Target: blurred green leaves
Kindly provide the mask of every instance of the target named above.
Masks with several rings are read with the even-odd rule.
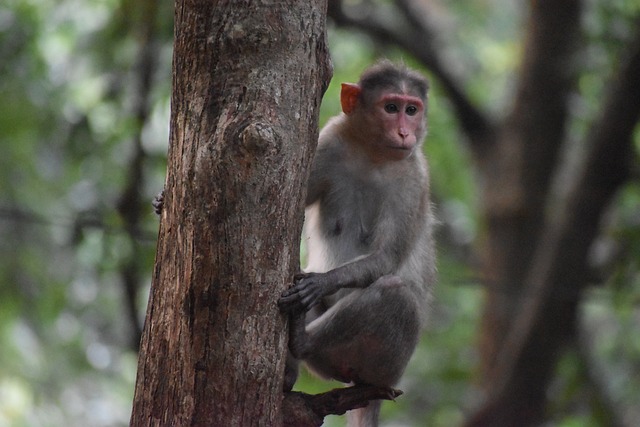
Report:
[[[132,332],[123,284],[122,267],[132,260],[139,275],[138,318],[143,316],[153,262],[157,223],[149,203],[164,183],[171,77],[172,5],[162,3],[156,17],[145,15],[145,2],[125,0],[5,0],[0,8],[0,305],[0,426],[118,426],[128,424],[137,357],[130,344]],[[479,188],[458,125],[437,81],[431,77],[429,132],[424,147],[430,161],[432,188],[439,216],[440,281],[434,299],[432,320],[400,386],[406,394],[383,408],[384,417],[399,426],[446,426],[459,424],[478,397],[474,388],[477,325],[483,300],[479,277],[475,277],[473,250],[482,226],[475,215]],[[607,425],[603,399],[610,399],[621,420],[640,420],[640,339],[640,186],[635,178],[614,203],[595,253],[594,282],[603,285],[588,295],[583,311],[584,354],[569,354],[559,366],[558,403],[552,408],[557,425],[568,427]],[[474,101],[496,117],[506,108],[521,57],[520,45],[526,14],[520,2],[454,0],[437,4],[438,41]],[[572,107],[570,139],[579,140],[599,110],[607,76],[617,65],[614,60],[637,22],[640,6],[636,0],[589,1],[584,16],[586,49]],[[339,111],[340,82],[354,82],[364,68],[382,55],[420,69],[416,59],[390,46],[379,46],[362,33],[329,27],[329,40],[335,73],[321,108],[321,124]],[[149,100],[149,117],[142,123],[136,118],[138,58],[143,41],[140,26],[150,18],[157,23],[153,44],[158,53]],[[145,208],[135,229],[130,229],[117,208],[128,179],[136,138],[140,138],[144,156],[139,200]],[[317,393],[335,386],[304,375],[297,388]],[[603,385],[601,393],[588,389],[587,376],[596,374]],[[331,417],[329,425],[342,425],[343,417]],[[640,146],[640,129],[635,133],[636,156]]]

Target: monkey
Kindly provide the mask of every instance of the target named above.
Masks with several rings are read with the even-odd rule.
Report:
[[[420,333],[425,324],[436,274],[434,243],[432,233],[434,221],[430,199],[428,164],[420,146],[427,131],[426,111],[429,85],[423,76],[407,67],[383,60],[364,71],[357,84],[342,83],[340,98],[342,113],[331,118],[321,131],[308,180],[303,234],[307,241],[308,263],[305,271],[296,275],[292,287],[283,292],[278,302],[281,312],[289,314],[290,324],[289,350],[294,359],[303,361],[313,373],[349,384],[391,387],[397,384],[418,342]],[[348,411],[349,426],[377,426],[380,401],[373,401],[365,408]],[[297,374],[296,367],[288,359],[284,387],[291,389]]]

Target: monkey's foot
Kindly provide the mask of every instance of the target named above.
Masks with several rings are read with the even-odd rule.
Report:
[[[164,190],[162,190],[154,199],[152,202],[153,208],[154,206],[154,211],[157,215],[161,215],[164,205]]]

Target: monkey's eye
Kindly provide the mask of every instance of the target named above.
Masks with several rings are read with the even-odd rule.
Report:
[[[411,116],[415,115],[418,111],[417,107],[411,105],[406,108],[406,111],[407,115]]]
[[[388,113],[396,113],[399,111],[397,105],[390,103],[384,106],[385,111]]]

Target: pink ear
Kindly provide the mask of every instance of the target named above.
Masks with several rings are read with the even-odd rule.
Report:
[[[343,112],[348,115],[354,111],[357,105],[361,89],[357,84],[347,83],[341,83],[341,92],[340,99]]]

